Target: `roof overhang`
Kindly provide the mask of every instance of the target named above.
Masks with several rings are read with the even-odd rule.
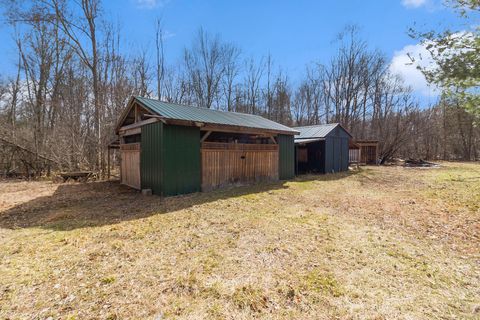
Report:
[[[357,145],[362,146],[374,146],[378,145],[379,141],[377,140],[356,140],[354,141]]]
[[[115,128],[115,133],[118,135],[123,124],[134,102],[135,98],[135,97],[132,96],[127,103],[127,105],[124,109],[119,119]]]
[[[360,149],[360,147],[357,143],[356,144],[354,140],[350,139],[349,142],[349,149]]]

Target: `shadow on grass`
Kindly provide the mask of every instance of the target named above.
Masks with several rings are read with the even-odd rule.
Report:
[[[37,227],[54,230],[65,231],[88,227],[111,225],[121,222],[144,218],[157,214],[164,214],[223,199],[227,199],[270,191],[288,189],[291,182],[326,181],[342,179],[359,172],[353,172],[322,175],[302,175],[290,181],[267,182],[244,186],[240,186],[200,193],[163,198],[156,196],[143,196],[137,191],[113,181],[105,182],[75,183],[59,184],[53,195],[36,198],[21,204],[0,213],[0,228],[12,229]]]

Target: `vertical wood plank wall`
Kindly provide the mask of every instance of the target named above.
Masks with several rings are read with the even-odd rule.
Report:
[[[201,145],[202,177],[202,191],[209,190],[233,183],[239,183],[266,180],[278,180],[279,151],[278,145],[260,144],[239,144],[206,142]]]
[[[378,149],[376,145],[361,145],[361,162],[367,164],[376,164],[378,156],[377,153],[377,149]]]
[[[349,149],[349,162],[352,163],[358,163],[360,162],[360,158],[361,150],[359,149]]]
[[[121,183],[137,189],[141,189],[140,178],[140,143],[132,143],[130,144],[123,144],[120,146],[121,154]]]

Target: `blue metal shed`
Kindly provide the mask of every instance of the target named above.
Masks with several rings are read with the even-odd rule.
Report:
[[[297,174],[310,173],[332,173],[348,170],[349,156],[349,140],[353,137],[344,127],[337,123],[330,124],[300,127],[293,128],[301,133],[295,137],[295,161]]]

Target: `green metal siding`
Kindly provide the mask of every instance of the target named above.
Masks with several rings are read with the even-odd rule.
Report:
[[[163,195],[166,196],[197,192],[201,190],[200,131],[198,127],[192,127],[169,125],[163,125],[163,144],[162,148],[163,152]]]
[[[162,195],[162,182],[163,178],[162,175],[163,171],[162,150],[163,123],[157,122],[158,123],[149,124],[142,127],[141,142],[141,154],[140,158],[141,176],[141,185],[142,189],[152,189],[152,194]]]
[[[295,175],[295,154],[294,137],[291,135],[278,135],[277,139],[279,146],[279,179],[281,180],[292,179]]]
[[[169,125],[160,122],[152,124],[146,125],[142,127],[141,151],[141,181],[142,189],[152,189],[152,193],[163,196],[168,196],[188,193],[200,191],[200,177],[201,173],[200,164],[200,135],[199,128]]]

